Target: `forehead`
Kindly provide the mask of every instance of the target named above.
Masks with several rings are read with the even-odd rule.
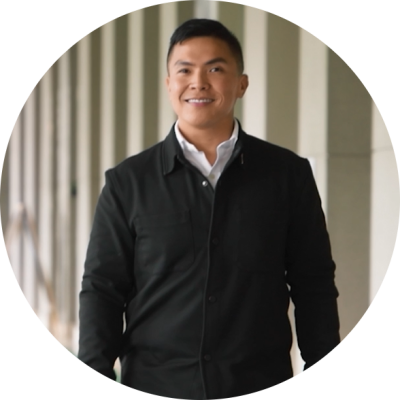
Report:
[[[189,61],[189,60],[202,62],[201,60],[207,61],[214,58],[224,58],[229,63],[237,63],[228,44],[224,41],[218,38],[210,37],[195,37],[193,38],[187,39],[180,43],[175,44],[172,50],[168,61],[168,65],[171,66],[178,61]]]

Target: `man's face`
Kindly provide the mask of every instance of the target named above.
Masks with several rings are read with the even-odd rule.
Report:
[[[228,45],[222,40],[210,37],[194,37],[174,46],[168,64],[168,75],[166,82],[172,106],[179,119],[179,126],[183,133],[192,129],[218,128],[232,123],[235,102],[237,98],[241,98],[244,94],[248,85],[248,80],[247,76],[239,73],[237,63]]]

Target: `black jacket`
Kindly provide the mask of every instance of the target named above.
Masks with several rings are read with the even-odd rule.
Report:
[[[292,335],[287,313],[290,295],[295,305],[296,328],[300,350],[307,368],[322,358],[339,343],[339,327],[334,280],[334,264],[320,200],[308,161],[287,150],[248,135],[241,128],[235,149],[214,190],[198,170],[186,161],[172,129],[164,141],[139,154],[127,159],[106,173],[106,182],[97,205],[87,254],[80,298],[80,339],[79,358],[97,371],[115,380],[113,366],[116,358],[120,357],[122,368],[121,383],[142,391],[167,397],[193,399],[227,398],[254,392],[277,384],[292,377],[290,354]]]

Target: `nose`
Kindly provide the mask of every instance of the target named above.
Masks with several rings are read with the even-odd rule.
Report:
[[[192,80],[190,86],[191,89],[200,90],[205,90],[209,88],[209,83],[208,81],[206,72],[202,71],[196,71],[192,76]]]

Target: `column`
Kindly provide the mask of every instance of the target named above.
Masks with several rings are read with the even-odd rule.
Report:
[[[265,140],[267,136],[267,79],[267,12],[251,7],[244,7],[244,23],[243,46],[245,70],[249,77],[249,86],[242,102],[242,121],[244,130],[251,135]]]
[[[268,88],[266,105],[267,117],[267,140],[297,152],[298,97],[298,77],[299,55],[299,28],[288,21],[273,14],[268,14],[268,40],[267,44],[268,50],[267,76]]]
[[[368,308],[369,302],[369,270],[371,171],[371,98],[363,85],[341,58],[336,55],[333,51],[329,50],[328,57],[328,150],[329,154],[327,198],[328,208],[328,224],[332,245],[333,254],[337,265],[336,281],[340,295],[338,301],[341,326],[341,335],[343,339],[358,322]]]
[[[78,323],[78,293],[80,288],[81,280],[82,266],[78,264],[76,232],[80,229],[80,222],[77,218],[78,203],[77,192],[78,157],[80,142],[80,138],[77,136],[78,132],[78,93],[80,93],[80,89],[78,85],[78,44],[75,44],[68,52],[69,63],[70,99],[70,136],[69,140],[70,152],[70,219],[69,223],[70,225],[69,235],[71,268],[68,285],[69,285],[71,292],[69,310],[69,319],[71,326],[71,334],[70,350],[77,355],[78,347],[78,337],[77,333]],[[81,115],[79,122],[81,125]]]
[[[244,38],[244,15],[246,7],[242,5],[233,3],[225,2],[217,2],[218,8],[218,15],[219,21],[227,27],[237,38],[242,46],[243,48]],[[238,99],[235,106],[235,116],[242,122],[242,99]],[[245,68],[246,70],[246,63]]]
[[[57,172],[57,202],[56,225],[57,253],[57,271],[55,292],[59,314],[60,322],[59,340],[68,348],[71,348],[71,326],[70,322],[71,306],[71,297],[76,294],[72,292],[71,281],[72,269],[75,265],[71,257],[71,237],[70,233],[71,227],[71,138],[72,131],[71,120],[71,103],[70,56],[70,52],[66,52],[58,61],[59,69],[58,80],[57,84],[58,88],[58,114],[57,145],[55,151],[58,165]]]
[[[23,129],[24,133],[23,148],[23,153],[20,154],[20,160],[23,161],[23,201],[25,208],[27,214],[36,221],[36,202],[37,178],[36,162],[37,154],[37,145],[36,118],[36,93],[34,90],[29,97],[23,109]],[[29,303],[37,311],[37,287],[38,283],[36,269],[36,254],[34,246],[33,233],[25,222],[22,232],[23,246],[23,263],[24,267],[23,292]]]
[[[54,218],[55,205],[53,172],[54,170],[54,126],[55,122],[53,109],[54,105],[53,99],[54,89],[54,75],[55,69],[51,68],[43,77],[39,84],[39,117],[40,121],[39,150],[39,174],[38,197],[39,206],[38,209],[38,229],[39,255],[44,273],[49,282],[53,282],[54,241]],[[41,286],[39,292],[39,318],[49,327],[50,304],[45,288]]]
[[[77,125],[76,132],[76,219],[75,241],[76,255],[75,266],[76,264],[76,291],[75,296],[78,297],[80,291],[85,257],[91,228],[91,216],[90,161],[91,163],[90,144],[91,121],[90,114],[91,101],[90,92],[90,75],[91,61],[90,57],[91,37],[90,34],[77,43],[77,90],[76,113],[76,121]],[[74,342],[78,343],[78,327],[76,324],[74,334]],[[78,315],[79,304],[77,301],[75,315]]]
[[[114,76],[114,81],[115,85],[114,90],[114,147],[115,151],[114,156],[114,162],[118,163],[127,157],[127,133],[128,113],[132,111],[128,109],[128,90],[127,86],[128,68],[128,14],[119,18],[114,21],[115,27],[114,52],[115,65]]]
[[[311,164],[322,201],[323,207],[325,211],[327,206],[326,197],[327,184],[326,180],[327,176],[327,84],[328,75],[327,66],[327,48],[322,42],[306,31],[301,29],[300,34],[299,65],[298,127],[298,147],[297,145],[298,154],[309,159]]]
[[[159,115],[158,136],[158,140],[163,140],[169,131],[176,118],[175,114],[170,103],[167,88],[166,90],[165,80],[167,76],[167,70],[166,59],[169,46],[169,40],[171,35],[178,25],[178,4],[185,3],[188,2],[183,2],[179,3],[176,2],[172,3],[165,3],[160,5],[160,28],[159,33],[160,51],[159,74],[159,90],[158,99]]]
[[[384,112],[380,111],[374,99],[371,99],[372,123],[372,140],[371,147],[372,151],[371,170],[371,244],[369,250],[370,261],[370,311],[371,363],[370,370],[374,371],[375,375],[371,380],[371,398],[398,398],[400,394],[399,380],[400,376],[399,367],[400,307],[400,293],[399,289],[400,275],[400,178],[395,152],[400,153],[393,145],[400,142],[393,140],[396,129],[400,133],[400,128],[391,127],[384,119]]]
[[[143,147],[147,148],[155,144],[158,140],[159,131],[158,118],[159,113],[158,106],[159,82],[157,78],[159,75],[159,65],[160,61],[159,52],[159,9],[157,5],[143,9],[143,24],[145,44],[144,48],[143,67],[143,83],[145,88],[142,99],[143,103],[144,124],[143,127],[144,133],[143,140]]]
[[[100,88],[101,92],[100,99],[100,155],[99,170],[100,188],[104,186],[105,180],[105,171],[115,165],[115,129],[116,125],[115,120],[115,94],[114,90],[115,80],[115,59],[114,54],[115,32],[115,21],[112,21],[101,27],[101,65]]]
[[[127,87],[128,92],[127,97],[128,106],[127,123],[127,156],[135,154],[142,150],[143,146],[144,124],[144,110],[143,101],[144,89],[143,74],[144,64],[143,60],[144,52],[144,30],[143,26],[144,10],[138,10],[128,15],[128,64]]]

